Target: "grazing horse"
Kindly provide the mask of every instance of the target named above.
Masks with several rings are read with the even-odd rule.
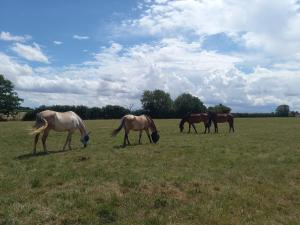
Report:
[[[215,133],[218,133],[218,123],[223,123],[228,122],[229,126],[229,132],[231,132],[231,129],[234,133],[234,118],[232,114],[226,114],[224,113],[222,114],[211,112],[208,113],[209,117],[209,123],[210,125],[212,121],[214,124],[215,129]]]
[[[137,131],[139,131],[139,145],[141,142],[141,138],[143,129],[145,131],[149,139],[150,143],[154,142],[155,144],[159,139],[159,135],[155,125],[154,122],[150,116],[143,115],[139,116],[130,115],[126,115],[122,117],[120,126],[112,132],[112,136],[116,136],[123,127],[125,131],[123,146],[124,148],[126,145],[126,140],[129,146],[130,144],[128,137],[130,130]],[[149,129],[151,130],[151,136],[150,138]]]
[[[49,134],[50,130],[52,130],[60,132],[67,131],[68,135],[65,143],[62,150],[65,150],[67,143],[70,151],[71,149],[71,137],[75,130],[79,129],[81,134],[81,138],[80,140],[83,144],[85,148],[89,140],[89,134],[81,118],[75,113],[71,111],[60,113],[62,112],[57,112],[49,110],[45,110],[37,114],[35,124],[33,128],[32,134],[35,134],[35,137],[33,153],[34,155],[36,152],[36,147],[39,137],[39,135],[43,132],[42,140],[44,152],[47,152],[46,141]]]
[[[188,114],[182,118],[179,124],[180,131],[181,133],[184,129],[184,123],[187,122],[188,122],[189,126],[189,130],[188,133],[190,133],[191,126],[193,127],[196,133],[197,133],[196,127],[195,127],[194,123],[199,123],[203,122],[205,126],[205,130],[204,133],[206,133],[206,131],[210,132],[210,127],[208,114],[204,113],[201,113],[197,114]]]

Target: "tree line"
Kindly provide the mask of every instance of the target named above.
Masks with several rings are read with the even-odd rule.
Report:
[[[19,98],[11,81],[5,79],[3,75],[0,74],[0,113],[8,115],[12,115],[19,111],[25,111],[27,112],[23,119],[24,120],[34,120],[37,113],[47,109],[60,112],[73,111],[79,115],[83,119],[113,119],[120,118],[129,113],[136,115],[147,114],[154,118],[180,118],[189,113],[201,113],[211,111],[218,113],[231,113],[231,108],[223,104],[207,107],[204,104],[199,98],[188,93],[184,93],[180,95],[174,100],[171,98],[170,94],[162,90],[145,90],[140,98],[142,109],[133,110],[119,105],[107,105],[103,107],[89,107],[81,105],[77,106],[63,105],[59,105],[47,106],[43,105],[34,109],[20,106],[23,99]],[[275,113],[233,113],[235,117],[264,117],[287,116],[294,116],[298,114],[298,112],[294,112],[290,110],[288,105],[281,105],[276,108]]]

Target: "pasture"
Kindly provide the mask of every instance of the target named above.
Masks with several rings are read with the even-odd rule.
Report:
[[[60,152],[67,134],[51,132],[47,141],[50,154],[31,156],[33,144],[33,137],[29,135],[27,130],[34,122],[4,122],[0,124],[0,224],[59,224],[63,225],[80,224],[135,224],[139,225],[184,224],[222,225],[227,224],[262,224],[266,225],[277,224],[299,224],[300,218],[300,118],[263,118],[261,119],[235,119],[235,134],[228,133],[228,124],[219,124],[219,134],[200,134],[204,130],[203,125],[196,124],[199,134],[186,134],[187,123],[183,134],[179,132],[178,126],[179,120],[155,120],[161,138],[158,144],[149,144],[147,136],[143,132],[142,145],[138,145],[138,133],[130,132],[129,137],[132,145],[125,148],[120,147],[123,142],[124,130],[115,139],[110,136],[111,131],[118,127],[120,120],[107,120],[85,121],[90,132],[91,141],[86,149],[82,149],[78,131],[73,137],[73,151]],[[42,145],[39,141],[37,152],[42,152]]]

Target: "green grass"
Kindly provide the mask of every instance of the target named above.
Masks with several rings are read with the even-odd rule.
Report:
[[[0,122],[0,224],[116,224],[158,225],[165,224],[201,224],[205,225],[232,224],[273,224],[299,224],[300,218],[300,118],[267,118],[265,119],[236,119],[235,124],[236,132],[229,134],[227,124],[220,124],[219,134],[196,134],[179,133],[178,120],[155,120],[160,133],[161,139],[157,145],[149,144],[147,137],[143,134],[142,145],[138,145],[138,133],[130,132],[131,147],[120,148],[123,140],[123,131],[115,138],[110,137],[111,131],[119,125],[119,120],[86,121],[87,127],[92,131],[90,145],[85,149],[81,149],[78,132],[73,138],[73,151],[60,152],[66,137],[66,133],[50,133],[47,144],[51,154],[31,156],[33,141],[27,130],[33,124],[29,122]],[[198,131],[202,131],[203,124],[197,125]],[[42,152],[42,147],[40,142],[38,151]]]

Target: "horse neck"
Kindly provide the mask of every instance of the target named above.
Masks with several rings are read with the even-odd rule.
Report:
[[[85,126],[82,120],[80,120],[82,119],[78,117],[79,124],[78,128],[81,134],[81,137],[83,137],[87,135],[87,131]]]
[[[150,122],[149,129],[150,127],[151,132],[156,132],[157,130],[153,120],[151,119],[153,118],[149,118]]]

